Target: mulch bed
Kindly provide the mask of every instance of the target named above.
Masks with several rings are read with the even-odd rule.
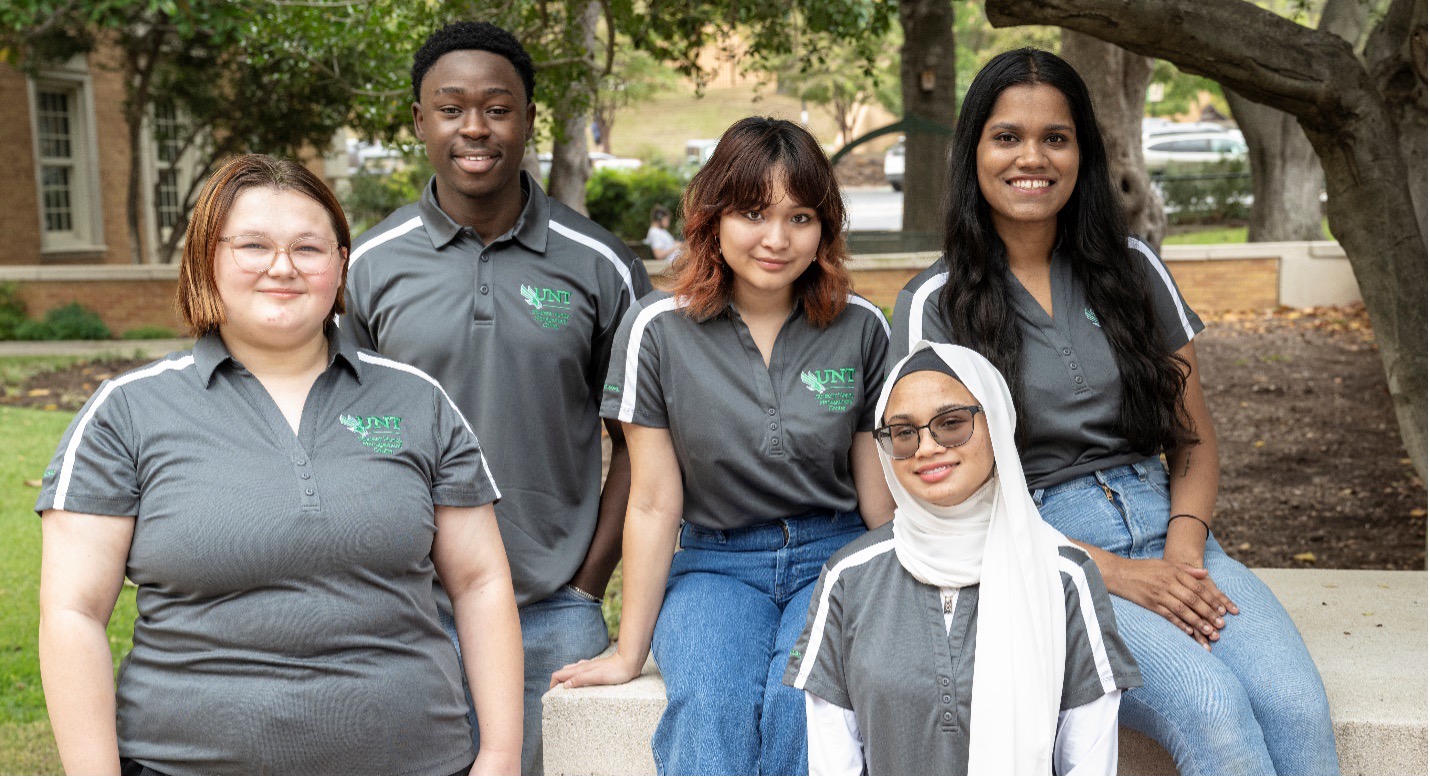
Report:
[[[1221,481],[1215,526],[1221,543],[1234,556],[1250,566],[1423,570],[1426,566],[1426,486],[1415,475],[1401,443],[1373,334],[1362,306],[1231,313],[1207,318],[1207,329],[1196,341],[1203,385],[1216,426],[1221,456]],[[77,410],[103,380],[148,361],[103,360],[34,376],[0,403],[38,408]]]

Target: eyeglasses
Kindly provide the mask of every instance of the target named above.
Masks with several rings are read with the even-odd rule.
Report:
[[[338,255],[336,243],[320,237],[304,237],[296,240],[284,247],[270,238],[260,235],[245,234],[218,238],[228,244],[235,264],[245,271],[261,274],[268,272],[277,261],[279,253],[285,251],[295,269],[305,276],[318,275],[328,272],[332,267],[334,258]]]
[[[950,448],[961,446],[970,440],[975,430],[974,416],[984,410],[977,405],[956,407],[934,416],[926,426],[898,423],[885,426],[874,430],[874,437],[879,446],[891,459],[898,460],[907,459],[915,455],[921,445],[921,431],[927,429],[934,442],[940,446]]]

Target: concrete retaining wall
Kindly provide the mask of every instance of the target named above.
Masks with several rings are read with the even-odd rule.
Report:
[[[1163,257],[1191,307],[1201,313],[1287,306],[1343,305],[1360,300],[1359,289],[1344,253],[1335,241],[1164,247]],[[0,282],[15,282],[32,318],[38,318],[51,309],[76,301],[99,313],[115,334],[142,325],[157,325],[183,331],[173,301],[178,266],[137,265],[25,265],[0,267]],[[879,305],[892,310],[898,291],[913,277],[938,259],[938,252],[855,256],[850,265],[855,290]],[[659,288],[670,281],[661,276],[669,267],[665,262],[647,261],[646,266]]]
[[[1296,622],[1323,677],[1329,697],[1343,774],[1425,775],[1427,770],[1427,659],[1426,576],[1425,572],[1259,569],[1255,573],[1271,587]],[[648,775],[655,772],[648,742],[665,704],[665,688],[653,663],[648,663],[644,675],[631,683],[616,687],[553,690],[544,697],[544,754],[546,773],[556,775]],[[1120,736],[1120,774],[1125,775],[1174,775],[1176,771],[1167,753],[1146,737],[1124,728]]]

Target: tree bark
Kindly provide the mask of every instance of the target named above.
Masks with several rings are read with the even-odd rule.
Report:
[[[585,205],[585,187],[591,171],[586,129],[589,119],[589,106],[594,98],[595,84],[593,78],[588,78],[585,85],[573,85],[573,89],[585,87],[589,93],[560,101],[554,108],[555,135],[549,193],[551,197],[584,215],[588,214]],[[593,62],[598,50],[597,25],[602,15],[602,6],[598,0],[588,0],[579,17],[588,58]]]
[[[1137,55],[1088,35],[1065,29],[1061,33],[1061,56],[1078,71],[1087,85],[1097,114],[1097,120],[1105,145],[1113,187],[1120,197],[1127,215],[1129,229],[1158,251],[1167,226],[1163,202],[1151,184],[1143,157],[1141,126],[1145,111],[1146,91],[1152,76],[1154,61],[1150,58]]]
[[[1240,0],[1202,0],[1193,4],[1171,0],[988,0],[985,11],[995,27],[1029,24],[1057,25],[1090,34],[1141,54],[1167,59],[1183,70],[1212,78],[1243,96],[1295,115],[1320,159],[1326,175],[1330,227],[1348,255],[1372,321],[1404,444],[1419,476],[1426,476],[1426,315],[1427,283],[1425,221],[1426,10],[1422,0],[1395,0],[1367,44],[1364,66],[1350,43],[1328,32],[1308,29]]]
[[[953,128],[956,120],[956,60],[953,4],[946,0],[899,0],[899,16],[905,37],[901,52],[901,81],[905,118],[915,117]],[[943,228],[949,160],[950,137],[911,129],[906,131],[902,229],[906,232],[941,233]]]
[[[1323,178],[1319,157],[1293,116],[1246,99],[1230,89],[1224,91],[1237,125],[1247,142],[1253,200],[1250,211],[1247,240],[1251,242],[1314,240],[1322,240],[1320,195]]]
[[[1324,177],[1318,156],[1293,116],[1242,97],[1231,89],[1225,89],[1225,94],[1235,119],[1248,145],[1253,199],[1249,219],[1248,240],[1252,242],[1312,240],[1323,240],[1320,198]],[[1330,0],[1322,12],[1319,29],[1334,34],[1355,46],[1362,36],[1367,21],[1368,3],[1364,0]]]

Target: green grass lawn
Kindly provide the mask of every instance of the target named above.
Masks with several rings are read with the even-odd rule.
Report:
[[[41,476],[73,414],[0,407],[0,428],[9,431],[12,445],[0,458],[0,532],[7,541],[0,552],[0,597],[6,605],[0,612],[0,688],[5,692],[0,702],[0,774],[59,773],[60,767],[46,716],[36,646],[38,623],[38,595],[41,539],[40,522],[32,510],[39,489],[25,484]],[[129,649],[135,611],[133,588],[125,587],[110,625],[109,634],[116,661]],[[8,362],[0,367],[0,374],[13,365]]]
[[[795,97],[774,94],[772,87],[757,92],[753,86],[712,86],[698,99],[685,88],[658,95],[648,102],[639,103],[620,112],[611,134],[612,152],[618,156],[649,158],[657,154],[669,162],[678,163],[684,161],[686,141],[694,139],[716,139],[736,120],[752,115],[769,116],[796,121],[800,119],[800,101]],[[838,132],[831,118],[819,108],[810,105],[810,131],[823,143],[831,143]]]
[[[1210,227],[1195,229],[1165,236],[1163,240],[1163,245],[1191,245],[1243,243],[1247,241],[1248,229],[1245,225],[1234,227]],[[1322,219],[1323,240],[1332,240],[1327,219]]]

